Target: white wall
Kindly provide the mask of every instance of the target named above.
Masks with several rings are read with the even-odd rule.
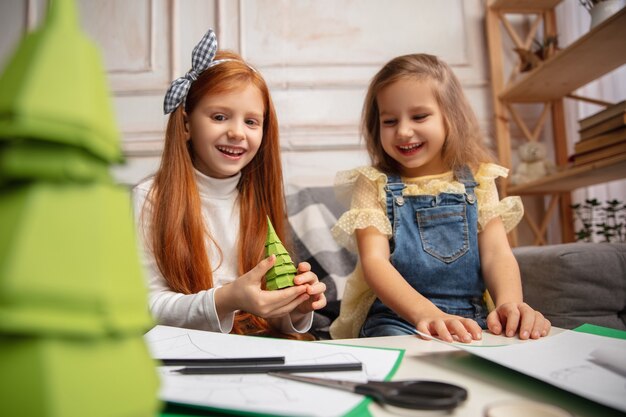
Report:
[[[216,30],[221,47],[237,51],[263,73],[270,86],[279,117],[286,182],[304,185],[331,185],[336,171],[369,163],[358,130],[362,101],[370,78],[383,64],[396,55],[415,52],[433,53],[445,59],[458,75],[488,137],[493,131],[492,109],[484,32],[484,0],[148,0],[77,0],[83,27],[101,48],[115,106],[126,163],[114,168],[116,179],[127,184],[133,184],[154,171],[159,162],[166,119],[162,114],[163,95],[172,80],[183,74],[190,66],[190,50],[210,26]],[[46,0],[9,0],[0,2],[0,68],[23,33],[37,26],[45,12]],[[567,45],[586,32],[589,24],[587,13],[576,0],[564,0],[557,10],[560,46]],[[590,95],[608,100],[618,100],[626,97],[625,68],[585,88]],[[625,180],[578,191],[573,196],[578,202],[586,197],[626,199]],[[571,150],[575,139],[578,119],[600,109],[568,102]],[[538,109],[531,104],[522,117],[533,125]],[[554,228],[550,242],[559,241],[559,230]],[[512,127],[514,140],[523,136]],[[529,25],[528,21],[520,20],[517,25]],[[507,65],[516,65],[509,59]]]
[[[151,173],[158,165],[166,119],[162,114],[162,98],[171,80],[183,74],[190,66],[190,50],[210,26],[216,30],[220,46],[237,51],[264,75],[270,87],[279,117],[286,181],[304,184],[331,185],[335,171],[369,163],[361,141],[358,128],[362,102],[369,80],[386,61],[397,55],[415,52],[426,52],[440,55],[451,65],[461,80],[485,130],[490,131],[491,121],[483,19],[483,3],[479,0],[392,0],[226,0],[77,0],[83,27],[101,48],[111,88],[127,162],[114,170],[119,181],[130,184]],[[11,49],[24,31],[37,26],[45,12],[46,0],[11,0],[0,2],[0,23],[3,35],[0,39],[0,67],[4,64]]]

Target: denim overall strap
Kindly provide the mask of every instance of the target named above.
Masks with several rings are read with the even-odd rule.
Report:
[[[395,229],[395,223],[394,204],[400,206],[404,205],[404,198],[402,194],[406,186],[402,181],[400,176],[393,174],[387,174],[388,181],[385,187],[386,195],[386,213],[391,225],[392,229]],[[390,250],[393,251],[393,245],[394,241],[393,238],[390,242]]]
[[[480,268],[477,235],[478,217],[477,202],[474,190],[477,184],[469,168],[464,167],[455,172],[455,179],[465,185],[465,193],[440,193],[436,195],[402,195],[402,190],[406,187],[397,176],[390,175],[385,189],[387,214],[392,225],[393,234],[390,241],[390,261],[403,278],[418,292],[430,300],[444,312],[474,319],[483,327],[486,314],[482,300],[484,285]],[[376,299],[361,330],[361,336],[378,336],[415,333],[415,326],[400,317],[380,301]]]
[[[475,180],[471,171],[467,165],[464,165],[455,172],[455,178],[465,186],[465,190],[466,196],[472,201],[467,201],[472,205],[476,200],[474,189],[478,184]]]

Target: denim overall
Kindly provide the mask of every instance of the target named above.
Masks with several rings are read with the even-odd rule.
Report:
[[[486,328],[486,308],[482,298],[485,287],[481,272],[478,244],[478,210],[474,189],[477,184],[468,167],[464,167],[456,173],[457,180],[465,185],[465,194],[442,193],[438,195],[403,196],[402,191],[407,187],[398,175],[389,175],[386,190],[387,215],[392,225],[393,235],[390,241],[391,263],[412,287],[435,304],[438,308],[447,313],[474,319],[482,328]],[[416,334],[415,326],[397,315],[377,298],[370,309],[359,336],[365,337]]]

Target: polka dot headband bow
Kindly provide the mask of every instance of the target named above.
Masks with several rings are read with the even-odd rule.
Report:
[[[196,80],[199,75],[207,69],[224,61],[224,60],[213,61],[218,47],[216,36],[213,30],[209,29],[208,31],[194,48],[192,52],[192,69],[183,76],[173,81],[165,96],[163,109],[165,115],[173,112],[180,104],[184,102],[189,91],[191,84]]]

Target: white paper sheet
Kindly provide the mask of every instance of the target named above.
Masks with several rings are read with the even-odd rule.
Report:
[[[361,403],[365,397],[338,390],[276,378],[262,374],[232,375],[182,375],[171,371],[181,367],[159,367],[161,381],[160,398],[165,401],[202,406],[218,409],[237,410],[254,413],[289,416],[343,416]],[[145,339],[154,358],[222,358],[264,356],[285,356],[287,365],[303,364],[359,362],[363,364],[363,371],[316,373],[307,373],[307,375],[327,378],[353,380],[364,382],[368,380],[384,380],[394,369],[402,354],[402,350],[369,348],[232,335],[162,326],[157,326],[145,335]]]
[[[493,345],[485,345],[481,342],[469,344],[455,343],[451,344],[472,354],[515,370],[604,405],[626,412],[626,376],[603,362],[615,360],[615,368],[620,368],[626,360],[626,340],[607,337],[573,331],[565,331],[556,335],[538,340],[526,341],[501,346]],[[602,361],[598,360],[598,352],[602,353]],[[496,337],[492,336],[489,340],[493,343]],[[509,342],[518,339],[508,338]],[[621,351],[621,355],[615,353]]]

